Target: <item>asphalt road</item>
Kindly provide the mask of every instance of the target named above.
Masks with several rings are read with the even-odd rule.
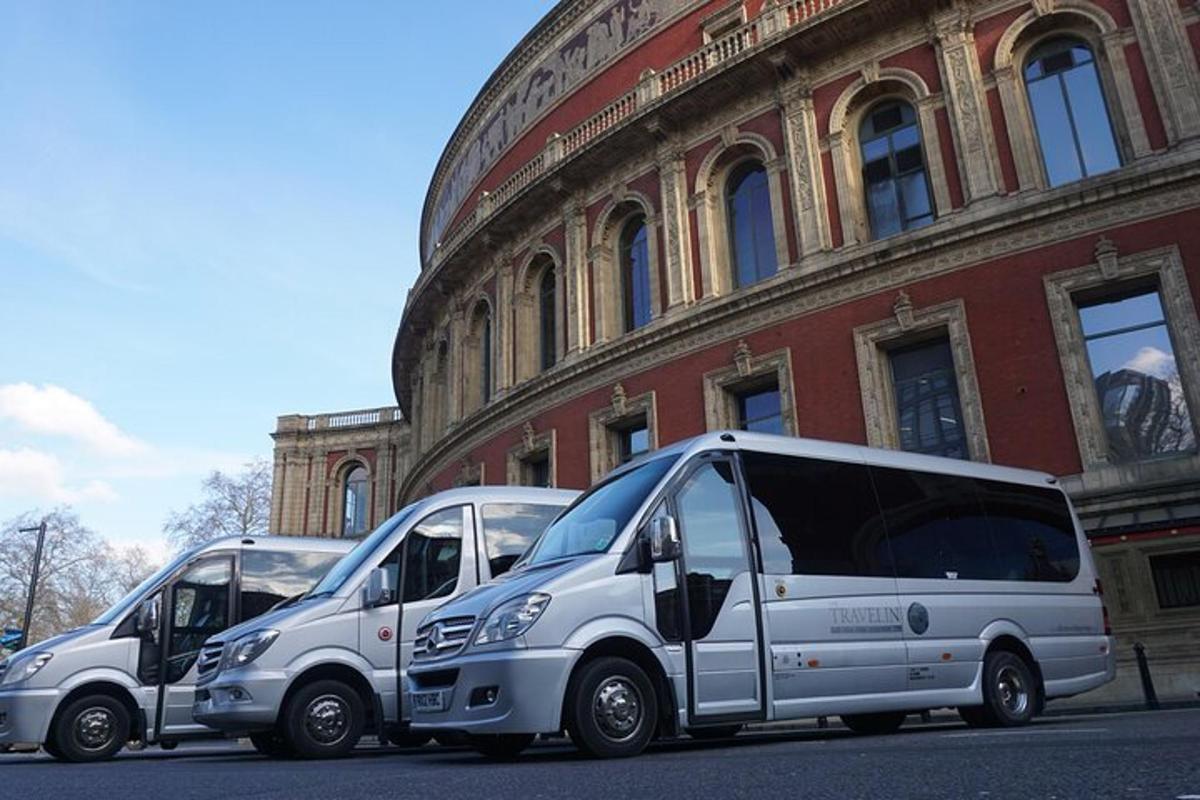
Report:
[[[0,755],[0,798],[136,797],[144,800],[350,798],[545,798],[721,798],[752,797],[823,798],[1160,798],[1200,800],[1200,710],[1046,718],[1022,730],[979,730],[946,720],[917,725],[915,716],[898,735],[858,737],[838,727],[750,733],[717,743],[678,741],[658,744],[640,758],[603,763],[580,758],[567,744],[536,744],[515,764],[492,764],[468,750],[430,746],[414,750],[365,748],[353,758],[336,762],[271,761],[233,743],[194,744],[169,753],[155,749],[123,755],[112,762],[92,765],[61,765],[42,755]]]

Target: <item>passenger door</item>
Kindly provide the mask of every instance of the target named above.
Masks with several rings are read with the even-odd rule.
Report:
[[[765,711],[763,691],[760,614],[754,568],[742,512],[741,498],[732,461],[721,457],[708,459],[695,466],[673,496],[682,542],[681,569],[687,650],[690,721],[694,723],[763,719]]]
[[[189,566],[166,587],[163,614],[164,635],[161,659],[158,671],[158,738],[209,730],[192,719],[197,659],[202,645],[206,639],[227,629],[233,617],[233,587],[234,563],[232,554],[199,559]]]
[[[764,615],[770,650],[771,700],[776,719],[837,713],[858,699],[870,704],[870,696],[903,692],[906,687],[906,659],[891,554],[866,465],[860,462],[815,457],[745,452],[741,454],[763,566]]]

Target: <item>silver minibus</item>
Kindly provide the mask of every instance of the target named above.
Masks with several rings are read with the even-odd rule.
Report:
[[[400,745],[421,745],[431,734],[409,735],[401,725],[400,691],[404,665],[410,660],[418,621],[432,609],[505,572],[579,492],[521,487],[473,487],[443,491],[407,506],[384,523],[332,569],[304,598],[292,605],[222,633],[204,644],[193,712],[196,721],[234,735],[246,734],[257,749],[265,754],[323,758],[348,755],[367,729]],[[448,623],[437,641],[422,646],[449,647],[468,632]]]
[[[899,729],[908,713],[951,706],[971,725],[1021,725],[1049,700],[1085,692],[1114,678],[1114,651],[1091,554],[1067,497],[1052,476],[1036,472],[848,445],[741,432],[711,433],[655,452],[620,468],[579,498],[507,575],[434,610],[420,625],[406,683],[413,732],[448,729],[466,732],[479,751],[495,757],[514,757],[538,734],[566,731],[580,750],[597,758],[636,755],[655,737],[685,732],[697,738],[732,735],[748,723],[837,714],[856,733],[885,733]]]
[[[41,744],[48,753],[62,760],[81,762],[110,758],[131,740],[171,749],[182,739],[220,734],[192,720],[191,710],[201,644],[210,636],[309,590],[355,543],[350,541],[280,536],[223,538],[191,549],[178,555],[90,624],[33,645],[0,662],[0,744]]]

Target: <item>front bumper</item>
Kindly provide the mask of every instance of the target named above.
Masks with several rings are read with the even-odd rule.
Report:
[[[9,689],[0,691],[0,744],[41,744],[46,740],[50,722],[60,700],[60,691],[54,688],[45,689]]]
[[[571,670],[580,654],[579,650],[539,648],[535,649],[511,649],[469,654],[438,662],[410,665],[405,682],[404,712],[414,730],[457,730],[472,733],[555,733],[561,729],[562,703]],[[418,710],[411,701],[413,694],[439,690],[445,693],[446,707],[443,711]],[[496,686],[496,699],[491,704],[471,705],[473,690]],[[445,685],[436,680],[439,674],[454,674],[453,684]]]
[[[248,732],[270,729],[275,725],[288,684],[288,674],[282,671],[260,670],[252,666],[219,673],[214,679],[197,687],[192,713],[196,722],[227,733]]]

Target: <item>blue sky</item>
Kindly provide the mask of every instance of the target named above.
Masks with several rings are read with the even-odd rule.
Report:
[[[552,0],[466,0],[454,3],[379,2],[0,2],[0,321],[0,517],[71,502],[85,523],[118,544],[142,544],[160,554],[164,516],[196,499],[203,474],[270,454],[275,416],[392,404],[390,349],[407,289],[417,272],[417,234],[424,191],[440,151],[480,85],[516,42],[553,5]]]

